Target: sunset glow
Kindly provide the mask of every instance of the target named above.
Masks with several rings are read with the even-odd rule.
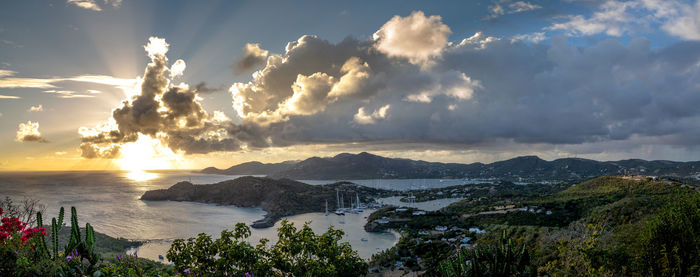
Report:
[[[21,276],[319,276],[700,276],[700,80],[700,0],[391,0],[373,1],[197,0],[0,0],[0,253],[0,275]]]
[[[633,158],[688,161],[700,157],[700,118],[697,79],[700,32],[697,1],[607,1],[603,2],[558,1],[549,4],[532,1],[469,1],[444,4],[418,1],[342,5],[301,3],[285,5],[219,3],[213,4],[156,2],[153,7],[138,1],[68,1],[61,3],[13,3],[0,11],[0,170],[119,170],[192,169],[213,166],[224,167],[253,160],[271,162],[367,151],[391,157],[447,162],[490,162],[531,154],[547,159],[574,157],[602,160]],[[275,19],[257,16],[263,10]]]
[[[172,150],[165,146],[158,140],[145,135],[139,135],[138,140],[134,142],[127,143],[121,146],[120,157],[116,160],[122,170],[130,171],[132,176],[141,179],[148,176],[145,171],[147,170],[168,169],[175,167],[178,163],[182,162],[182,156],[175,154]]]

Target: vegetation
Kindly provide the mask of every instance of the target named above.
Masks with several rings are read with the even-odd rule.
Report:
[[[524,245],[518,247],[509,237],[504,230],[497,244],[485,245],[470,249],[464,249],[460,251],[454,256],[441,263],[437,268],[432,268],[427,275],[449,276],[535,276],[534,271],[530,263],[530,256]]]
[[[390,209],[381,210],[369,219],[388,218],[391,222],[384,225],[402,232],[402,239],[394,248],[373,256],[370,265],[389,266],[408,257],[419,262],[408,269],[439,276],[507,276],[511,275],[586,276],[698,276],[700,272],[700,196],[696,185],[669,178],[634,177],[599,177],[561,189],[552,186],[549,192],[536,195],[511,189],[501,190],[496,184],[495,191],[488,199],[467,198],[440,211],[417,216],[398,215]],[[488,268],[503,269],[504,257],[514,258],[518,255],[501,254],[510,247],[514,253],[527,248],[521,259],[529,261],[526,267],[511,270],[509,274],[495,273]],[[431,248],[436,244],[442,245],[443,252],[425,252],[419,255],[420,249]],[[470,233],[469,228],[477,226],[486,230],[483,234]],[[450,227],[446,232],[433,230],[436,225]],[[471,238],[467,243],[459,242],[465,237]],[[439,266],[435,265],[434,260],[442,260]],[[521,262],[509,262],[510,266]]]
[[[39,202],[39,200],[27,197],[24,198],[20,201],[16,201],[9,197],[5,197],[4,199],[0,199],[0,209],[4,210],[4,215],[10,218],[15,217],[19,220],[26,223],[31,226],[35,226],[37,218],[34,216],[39,212],[43,213],[45,210],[45,206]]]
[[[70,229],[63,229],[64,211],[62,207],[57,218],[53,218],[50,228],[43,227],[43,219],[41,213],[36,214],[37,227],[29,228],[27,223],[21,221],[16,217],[4,217],[0,229],[0,276],[185,276],[189,275],[202,276],[296,276],[355,276],[360,272],[367,272],[367,264],[348,244],[339,242],[344,234],[341,230],[330,228],[325,234],[316,235],[307,224],[298,229],[292,224],[284,220],[278,234],[278,242],[268,247],[266,239],[262,239],[258,245],[252,246],[243,240],[251,235],[250,228],[240,222],[233,231],[225,230],[221,232],[221,237],[215,240],[203,233],[196,238],[175,240],[167,255],[168,259],[174,263],[170,266],[142,259],[135,256],[117,255],[112,259],[103,259],[97,251],[98,238],[105,238],[95,233],[89,222],[84,228],[79,228],[76,208],[72,207]],[[103,246],[102,249],[114,250]],[[47,231],[53,235],[48,236]]]
[[[173,262],[176,271],[184,274],[228,276],[357,276],[359,272],[367,272],[367,263],[357,255],[348,243],[338,243],[344,232],[331,227],[327,232],[321,235],[316,235],[311,229],[307,223],[300,230],[285,220],[279,229],[278,236],[278,242],[268,248],[266,239],[262,239],[258,245],[252,246],[243,240],[251,235],[249,227],[241,223],[237,224],[234,231],[223,230],[219,239],[214,240],[206,234],[201,234],[196,238],[175,240],[167,255],[168,259]]]
[[[64,209],[46,227],[40,211],[33,218],[36,224],[29,224],[19,218],[22,205],[15,204],[11,214],[0,209],[0,215],[5,216],[0,227],[0,276],[355,276],[367,274],[370,265],[381,268],[409,270],[432,276],[700,276],[700,195],[696,186],[676,180],[633,177],[600,177],[564,188],[554,185],[538,188],[540,195],[506,182],[495,185],[477,185],[470,193],[479,198],[468,198],[439,211],[415,214],[415,209],[399,210],[392,208],[379,209],[367,221],[384,220],[389,227],[401,231],[401,238],[395,246],[374,255],[368,264],[346,243],[339,242],[345,233],[332,227],[324,234],[315,234],[307,223],[299,228],[284,220],[278,231],[278,241],[272,244],[264,238],[254,245],[247,242],[252,230],[244,224],[237,224],[234,230],[224,230],[216,240],[205,233],[193,238],[175,240],[166,256],[173,264],[167,265],[123,254],[123,249],[139,243],[111,238],[95,232],[89,223],[80,228],[76,208],[71,208],[70,227],[64,225]]]
[[[43,227],[42,212],[35,214],[36,227],[29,227],[30,225],[16,217],[17,213],[7,214],[0,207],[0,216],[4,216],[0,228],[0,276],[126,276],[130,272],[134,273],[127,276],[152,276],[153,274],[142,275],[144,269],[157,268],[156,275],[169,276],[168,267],[158,263],[134,257],[129,257],[122,262],[121,257],[116,255],[114,264],[109,258],[105,261],[100,253],[105,254],[123,252],[126,247],[133,246],[139,244],[119,239],[110,238],[102,234],[96,233],[89,223],[83,228],[79,227],[76,208],[71,207],[71,229],[63,228],[64,208],[60,209],[58,218],[53,218],[50,228]],[[132,264],[125,264],[129,260]]]

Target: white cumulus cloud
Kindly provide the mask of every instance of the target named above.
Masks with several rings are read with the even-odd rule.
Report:
[[[368,114],[365,111],[365,107],[359,107],[357,114],[354,115],[354,121],[359,124],[375,124],[377,120],[386,119],[390,105],[388,104]]]
[[[39,131],[39,123],[37,122],[27,121],[27,123],[19,123],[18,130],[16,134],[16,141],[21,142],[48,142],[42,138],[41,134]]]
[[[416,11],[406,17],[395,16],[383,25],[373,36],[378,50],[390,56],[407,58],[413,63],[420,64],[428,62],[431,58],[440,56],[442,51],[447,45],[449,35],[452,33],[449,27],[441,22],[441,17],[437,15],[432,15],[428,17],[421,11]]]
[[[43,105],[40,104],[36,106],[32,106],[27,110],[30,112],[38,112],[43,111]]]

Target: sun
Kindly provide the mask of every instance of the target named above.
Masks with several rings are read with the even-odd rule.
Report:
[[[182,159],[179,154],[175,153],[158,139],[147,135],[139,134],[137,141],[128,143],[122,145],[120,150],[121,156],[116,160],[122,170],[129,171],[127,178],[137,181],[144,181],[156,178],[158,176],[156,173],[146,172],[149,170],[159,170],[175,168]]]

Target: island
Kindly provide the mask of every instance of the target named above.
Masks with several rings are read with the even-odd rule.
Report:
[[[338,199],[341,198],[344,207],[351,207],[351,202],[356,202],[358,197],[361,203],[367,203],[378,197],[392,193],[391,191],[361,186],[348,182],[340,182],[323,185],[312,185],[288,179],[280,179],[246,176],[213,184],[197,185],[187,182],[180,182],[167,189],[163,189],[147,191],[142,195],[141,200],[154,201],[185,201],[223,205],[232,205],[240,207],[259,207],[268,213],[263,218],[250,225],[254,228],[265,228],[270,227],[282,217],[311,212],[325,212],[327,203],[328,210],[332,212],[339,208]]]

